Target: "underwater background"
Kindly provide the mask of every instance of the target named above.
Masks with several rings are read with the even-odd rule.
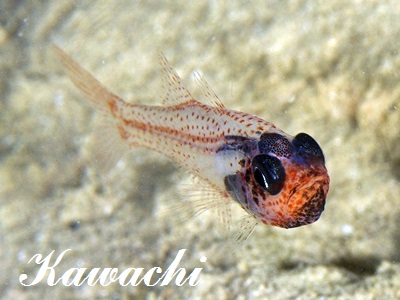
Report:
[[[400,299],[400,3],[396,1],[268,1],[238,1],[119,1],[0,1],[0,296],[5,299],[156,299],[340,299]],[[217,216],[206,212],[186,223],[180,210],[163,208],[179,201],[179,188],[187,182],[188,175],[163,156],[143,149],[135,149],[124,155],[116,166],[108,171],[99,171],[94,149],[94,131],[100,121],[95,112],[68,79],[51,47],[53,43],[61,47],[108,87],[126,100],[149,105],[159,104],[160,87],[157,51],[161,49],[194,95],[200,94],[192,78],[195,69],[202,73],[226,107],[258,115],[291,135],[306,132],[315,138],[323,149],[331,182],[325,210],[319,221],[311,225],[289,230],[259,225],[243,245],[228,247]],[[74,287],[39,285],[25,287],[19,283],[19,274],[26,273],[32,279],[39,267],[27,261],[36,253],[47,255],[54,249],[57,254],[71,248],[56,270],[60,275],[69,268],[78,267],[96,268],[167,267],[181,248],[187,250],[180,266],[190,271],[197,267],[203,267],[198,286],[121,286],[117,284]],[[199,263],[202,256],[207,256],[207,262]]]

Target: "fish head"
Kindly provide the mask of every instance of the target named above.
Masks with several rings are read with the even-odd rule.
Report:
[[[326,169],[324,156],[320,147],[312,137],[304,133],[300,133],[294,137],[281,133],[265,133],[260,136],[257,150],[246,158],[242,168],[234,175],[225,179],[225,183],[231,194],[242,207],[262,223],[285,228],[292,228],[312,223],[318,220],[324,209],[326,198],[329,188],[329,176]]]

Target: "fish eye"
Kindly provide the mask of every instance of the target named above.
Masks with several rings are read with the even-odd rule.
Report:
[[[260,152],[264,154],[272,153],[276,155],[276,156],[285,157],[290,157],[292,154],[294,148],[293,146],[288,139],[281,135],[276,133],[263,133],[260,138],[260,140],[258,144]]]
[[[324,156],[322,150],[316,141],[309,135],[305,133],[298,133],[294,138],[292,142],[292,143],[296,150],[299,155],[302,156],[309,158],[314,158],[321,159],[324,164]]]
[[[278,158],[268,155],[261,154],[254,157],[252,161],[253,174],[255,181],[271,195],[275,195],[279,193],[282,189],[285,179],[285,170],[282,164]]]

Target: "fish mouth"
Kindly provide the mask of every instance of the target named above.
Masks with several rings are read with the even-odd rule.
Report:
[[[303,187],[294,194],[289,201],[297,201],[294,198],[300,199],[305,198],[307,199],[304,204],[301,205],[289,214],[292,217],[286,221],[284,225],[285,228],[292,228],[310,224],[316,222],[320,217],[325,208],[326,199],[329,187],[329,177],[325,176],[321,176],[322,178],[309,187]]]

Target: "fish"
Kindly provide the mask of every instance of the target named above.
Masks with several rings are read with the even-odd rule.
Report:
[[[319,219],[324,209],[330,181],[323,152],[318,143],[308,134],[302,133],[292,136],[279,129],[274,124],[254,115],[226,108],[202,76],[197,73],[196,78],[204,94],[205,101],[197,101],[184,86],[181,79],[162,53],[158,55],[162,78],[162,104],[154,106],[130,103],[110,91],[88,71],[82,67],[60,48],[53,44],[54,50],[73,83],[78,88],[94,107],[104,115],[118,140],[129,148],[136,147],[144,147],[163,154],[208,185],[216,196],[211,200],[220,199],[219,205],[213,205],[204,198],[203,207],[224,207],[231,203],[236,203],[247,213],[242,226],[244,230],[240,237],[246,239],[258,223],[285,228],[293,228],[313,223]]]

